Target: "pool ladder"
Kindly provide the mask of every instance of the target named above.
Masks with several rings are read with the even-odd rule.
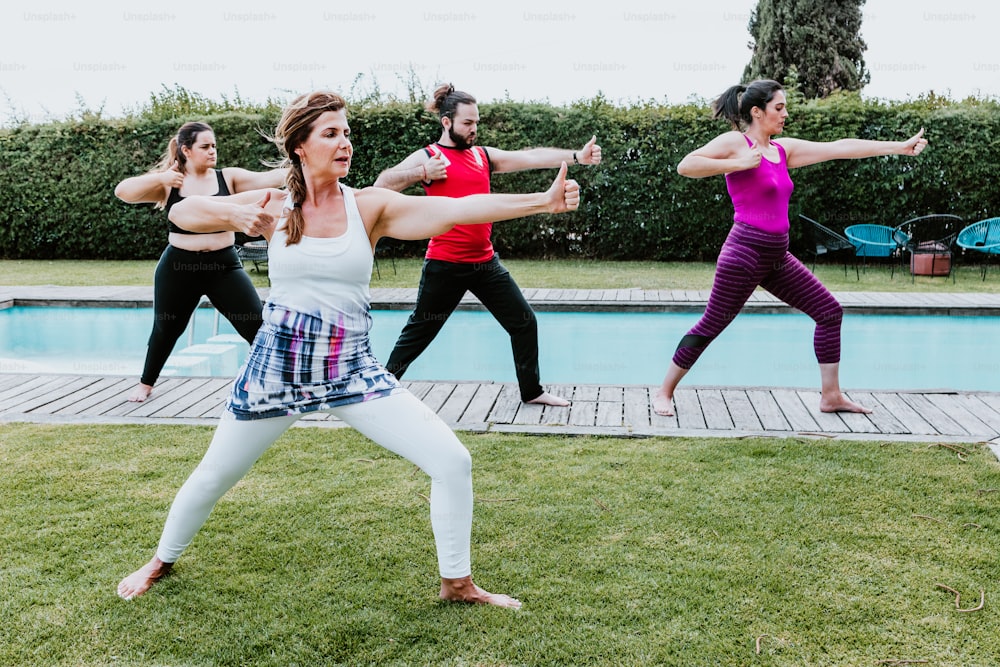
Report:
[[[195,318],[198,310],[203,302],[199,302],[198,306],[192,314],[188,326],[188,347],[194,345],[195,335]],[[220,318],[221,316],[218,310],[213,308],[214,312],[213,321],[212,337],[217,336],[219,332]]]

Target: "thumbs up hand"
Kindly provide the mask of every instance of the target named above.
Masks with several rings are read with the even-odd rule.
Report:
[[[427,160],[423,165],[426,173],[426,181],[433,181],[447,179],[447,168],[448,164],[440,153],[435,153],[434,156]]]
[[[601,163],[601,147],[596,144],[596,135],[594,135],[576,155],[577,162],[582,165],[596,165]]]
[[[231,223],[241,232],[254,237],[265,235],[269,237],[275,221],[275,217],[266,211],[271,198],[271,191],[267,190],[258,201],[250,204],[236,206],[232,214]]]
[[[579,207],[580,195],[578,183],[574,180],[566,178],[567,172],[567,164],[563,162],[555,179],[547,192],[548,200],[548,210],[552,213],[561,213],[575,210]]]
[[[175,160],[167,171],[162,172],[163,182],[164,186],[168,189],[179,189],[182,187],[184,179],[184,173],[180,171],[178,162]]]

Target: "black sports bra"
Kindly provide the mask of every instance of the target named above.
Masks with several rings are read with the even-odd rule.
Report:
[[[172,206],[186,198],[179,194],[179,189],[175,188],[171,188],[165,207],[165,210],[168,214]],[[221,170],[214,170],[217,176],[219,190],[212,196],[227,196],[231,194],[229,190]],[[215,232],[194,232],[180,228],[168,220],[169,232],[190,235],[209,233]]]

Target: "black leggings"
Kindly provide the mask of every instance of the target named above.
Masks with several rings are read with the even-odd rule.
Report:
[[[522,400],[526,402],[538,397],[544,392],[540,381],[537,319],[521,290],[495,254],[492,259],[483,263],[455,263],[429,259],[425,260],[419,284],[415,309],[408,319],[390,355],[386,368],[400,379],[414,360],[430,345],[467,291],[471,291],[509,334],[514,358],[515,371]]]
[[[255,287],[244,270],[234,247],[205,252],[187,251],[168,245],[161,256],[154,274],[154,322],[148,345],[141,383],[153,386],[179,338],[184,331],[202,296],[206,295],[214,307],[230,321],[236,330],[248,343],[252,343],[261,323],[262,304]]]

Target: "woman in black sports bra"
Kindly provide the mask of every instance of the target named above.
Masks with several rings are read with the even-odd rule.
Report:
[[[251,343],[260,325],[262,303],[252,282],[244,270],[234,247],[234,232],[192,233],[169,224],[168,244],[160,258],[154,276],[154,322],[140,382],[129,395],[129,401],[140,402],[148,398],[163,367],[203,295],[228,319],[243,338]],[[212,128],[205,123],[189,122],[181,127],[158,164],[146,174],[126,179],[116,186],[115,195],[127,203],[152,203],[168,212],[174,204],[189,196],[225,196],[243,191],[284,186],[286,168],[257,173],[241,168],[216,169],[217,155],[216,140]]]

